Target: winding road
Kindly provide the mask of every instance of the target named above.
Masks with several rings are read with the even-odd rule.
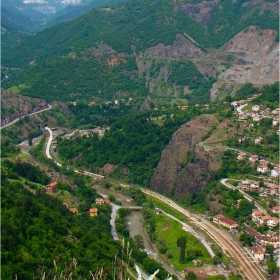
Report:
[[[40,110],[41,111],[37,111],[26,115],[25,116],[30,116],[32,115],[41,113],[48,110],[52,108],[53,107],[49,104],[48,103],[48,108]],[[20,120],[20,119],[24,117],[24,116],[22,117],[20,117],[5,125],[0,127],[0,130],[9,126],[15,123]]]
[[[143,193],[149,196],[152,196],[186,216],[190,221],[198,226],[202,230],[206,233],[221,247],[225,254],[230,254],[235,261],[238,267],[237,273],[241,273],[249,280],[265,280],[267,279],[262,273],[258,266],[251,257],[234,237],[224,230],[213,225],[209,220],[202,216],[194,214],[190,212],[173,201],[155,192],[146,189],[140,188]],[[111,221],[112,229],[112,234],[115,240],[118,238],[116,232],[114,227],[113,229],[113,220],[115,219],[117,208],[117,206],[113,206],[112,209]],[[49,132],[49,136],[46,149],[46,154],[48,158],[52,159],[49,151],[53,136],[51,131],[48,127],[44,128]],[[56,164],[62,166],[57,161]]]
[[[255,201],[254,200],[253,198],[246,193],[240,189],[237,188],[226,182],[229,179],[227,178],[220,180],[220,182],[225,186],[232,189],[239,190],[239,191],[244,197],[245,198],[250,202],[252,202],[253,201],[255,206],[260,210],[266,215],[268,215],[268,212]]]

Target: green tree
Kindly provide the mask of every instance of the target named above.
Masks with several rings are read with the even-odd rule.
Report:
[[[185,259],[185,251],[187,242],[186,237],[181,237],[177,239],[177,247],[181,248],[180,249],[179,262],[182,263],[183,263],[183,262]]]
[[[198,278],[194,272],[193,271],[189,271],[187,275],[185,276],[185,280],[197,280]]]
[[[135,246],[139,249],[144,249],[144,240],[142,236],[143,235],[138,234],[134,236],[133,239],[135,243]]]
[[[276,273],[278,272],[278,268],[276,263],[275,261],[271,261],[267,263],[268,273],[271,274]]]

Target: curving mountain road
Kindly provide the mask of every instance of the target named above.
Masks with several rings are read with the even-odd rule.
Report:
[[[53,107],[49,104],[48,103],[48,108],[38,111],[28,114],[25,116],[30,116],[36,114],[38,114],[47,110],[51,109]],[[23,117],[20,117],[16,119],[9,123],[5,125],[0,127],[0,130],[9,126],[15,123],[21,119]]]

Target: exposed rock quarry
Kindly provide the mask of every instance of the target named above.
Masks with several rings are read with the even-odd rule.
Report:
[[[177,198],[184,198],[187,193],[192,192],[199,192],[209,183],[212,174],[220,168],[221,163],[218,159],[220,158],[220,152],[212,150],[207,152],[200,146],[198,144],[205,135],[218,123],[214,116],[210,115],[203,116],[200,116],[181,126],[178,131],[174,133],[171,140],[168,145],[162,153],[160,161],[151,179],[151,189],[159,191]]]
[[[211,99],[214,100],[217,96],[219,89],[223,83],[237,84],[249,82],[256,86],[273,83],[275,81],[279,80],[279,42],[275,43],[276,34],[276,30],[267,29],[263,30],[255,26],[250,26],[236,35],[220,49],[228,54],[233,54],[236,58],[234,65],[219,76],[220,82],[215,84],[214,85],[211,91]]]

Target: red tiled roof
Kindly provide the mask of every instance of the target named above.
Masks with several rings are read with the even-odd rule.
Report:
[[[260,215],[262,215],[262,211],[260,210],[254,210],[254,212],[253,212],[255,216]]]
[[[262,248],[257,247],[253,247],[251,248],[254,253],[257,254],[264,254],[264,251],[260,249]]]
[[[215,216],[215,218],[229,225],[231,225],[238,224],[238,223],[226,217],[222,216]]]
[[[47,187],[52,187],[52,188],[57,186],[57,182],[53,182],[49,184],[48,183]]]
[[[263,216],[262,219],[264,221],[270,220],[272,218],[269,216]]]
[[[88,211],[91,213],[97,213],[98,211],[98,209],[96,208],[92,208]]]
[[[280,209],[280,207],[278,206],[274,206],[273,209],[275,211],[279,211]]]
[[[70,208],[70,211],[73,213],[78,213],[78,212],[77,208]]]

